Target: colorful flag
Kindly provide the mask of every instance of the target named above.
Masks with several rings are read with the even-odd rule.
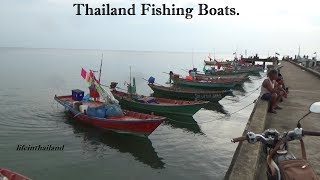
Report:
[[[86,75],[87,73],[82,67],[81,72],[81,76],[84,78],[82,79],[86,79]]]
[[[91,81],[91,77],[93,77],[93,75],[92,71],[90,71],[86,73],[86,81],[89,82]]]

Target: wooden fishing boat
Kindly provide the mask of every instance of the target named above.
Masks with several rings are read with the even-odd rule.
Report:
[[[225,66],[232,65],[233,61],[220,61],[220,63],[219,61],[220,65]],[[215,61],[208,61],[204,60],[205,65],[213,66],[217,64]]]
[[[257,65],[250,65],[248,66],[237,66],[237,69],[241,71],[258,72],[262,71],[264,70],[263,66]]]
[[[198,73],[194,74],[194,75],[197,80],[210,80],[214,79],[227,80],[233,79],[234,80],[238,80],[242,81],[247,80],[249,79],[248,74],[249,73],[243,73],[235,75],[210,75],[201,73]]]
[[[213,102],[217,102],[226,96],[232,94],[232,91],[230,90],[217,91],[211,90],[192,90],[181,88],[174,86],[168,87],[152,84],[148,84],[150,88],[154,91],[153,96],[158,97],[164,97],[176,99],[191,100],[204,100]]]
[[[218,76],[223,75],[235,75],[244,74],[255,75],[259,75],[261,70],[260,68],[255,68],[253,69],[243,69],[233,70],[229,70],[213,71],[208,70],[204,73],[207,75],[214,75]]]
[[[189,79],[181,78],[179,75],[175,74],[172,76],[172,80],[175,85],[182,86],[188,86],[202,88],[207,88],[226,89],[231,89],[239,85],[242,85],[245,81],[247,79],[218,79],[220,78],[214,79],[202,80],[192,79],[191,75],[189,78],[191,79]]]
[[[91,124],[98,127],[115,131],[119,132],[130,133],[147,136],[151,134],[165,119],[164,117],[146,114],[129,111],[124,110],[122,115],[102,117],[90,116],[85,112],[87,111],[81,112],[81,110],[74,107],[73,105],[75,101],[70,94],[67,96],[55,96],[54,99],[63,106],[73,115],[75,119]],[[82,104],[91,107],[100,107],[104,105],[104,103],[99,101],[89,101],[87,102],[83,101]]]
[[[0,179],[3,180],[6,178],[8,179],[6,180],[29,180],[31,179],[27,177],[13,171],[0,167]]]
[[[173,114],[187,116],[191,116],[193,115],[199,110],[206,105],[210,101],[194,101],[176,100],[164,98],[150,97],[146,96],[129,94],[121,91],[117,91],[115,89],[111,91],[114,96],[119,102],[121,106],[134,110],[137,110],[145,112],[152,112],[156,114]]]

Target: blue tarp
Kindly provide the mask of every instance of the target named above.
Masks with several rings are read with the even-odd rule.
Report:
[[[101,105],[103,106],[92,107],[88,107],[87,111],[87,115],[89,116],[96,117],[104,118],[105,117],[116,116],[123,115],[123,113],[119,105]]]

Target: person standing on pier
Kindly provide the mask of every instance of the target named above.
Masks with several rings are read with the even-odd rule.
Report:
[[[278,72],[274,69],[273,69],[268,72],[268,78],[264,80],[261,87],[261,91],[260,96],[262,100],[270,101],[269,112],[274,113],[276,113],[275,109],[283,109],[277,105],[279,104],[279,103],[282,96],[285,97],[287,97],[287,93],[279,86],[276,83],[277,78],[278,80]]]

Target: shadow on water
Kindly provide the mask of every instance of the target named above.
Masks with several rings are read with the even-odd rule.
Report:
[[[188,116],[174,115],[166,115],[167,119],[166,118],[165,124],[166,124],[174,128],[178,128],[183,129],[189,132],[191,132],[195,134],[204,134],[201,130],[200,126],[197,123],[192,116]]]
[[[223,105],[222,105],[218,102],[210,102],[204,107],[205,108],[203,109],[210,110],[218,112],[225,114],[227,114],[227,112],[224,108]]]
[[[159,157],[153,146],[151,141],[146,137],[141,137],[133,135],[127,134],[123,134],[91,126],[91,125],[75,120],[72,116],[66,113],[65,117],[66,119],[65,123],[71,125],[74,130],[74,134],[78,135],[82,137],[83,135],[83,141],[90,144],[93,148],[97,148],[101,143],[104,144],[113,149],[117,149],[120,153],[129,153],[137,160],[155,169],[160,169],[164,168],[165,163],[163,162],[161,157]]]
[[[246,91],[243,85],[239,86],[237,86],[232,89],[233,90],[239,91],[240,92],[245,93]]]

